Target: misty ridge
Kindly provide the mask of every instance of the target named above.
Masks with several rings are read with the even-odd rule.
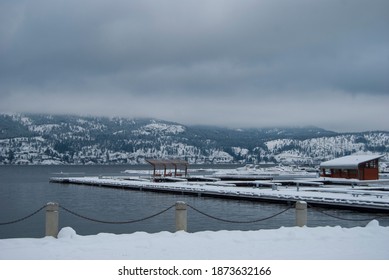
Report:
[[[220,1],[192,0],[146,1],[46,0],[34,1],[20,0],[16,1],[0,1],[0,112],[31,112],[51,114],[89,114],[151,117],[163,120],[170,120],[188,124],[210,124],[220,126],[278,127],[285,125],[314,125],[335,131],[388,130],[389,104],[389,35],[388,1],[378,0],[341,1],[337,0],[252,1]]]
[[[389,131],[379,131],[352,133],[338,133],[314,127],[265,128],[237,129],[209,126],[187,126],[182,124],[153,119],[143,119],[90,117],[67,115],[25,114],[0,114],[0,164],[144,164],[146,158],[181,158],[192,164],[221,164],[225,163],[250,164],[272,163],[291,164],[317,164],[324,160],[355,153],[377,153],[386,155],[383,160],[387,159],[389,148]]]

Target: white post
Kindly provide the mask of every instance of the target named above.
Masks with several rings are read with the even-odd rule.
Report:
[[[58,233],[59,219],[59,213],[58,211],[59,207],[58,203],[49,202],[46,206],[46,236],[52,236],[56,238],[57,238]]]
[[[182,231],[180,230],[187,231],[187,206],[185,202],[179,201],[175,204],[176,211],[175,212],[176,231]]]
[[[304,201],[297,201],[296,204],[295,209],[296,207],[296,225],[301,227],[307,225],[307,203]]]

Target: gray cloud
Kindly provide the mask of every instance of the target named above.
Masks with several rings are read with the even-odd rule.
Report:
[[[389,129],[385,121],[389,115],[383,104],[389,104],[389,39],[387,35],[389,2],[377,0],[260,1],[187,1],[171,0],[167,1],[39,0],[0,0],[0,111],[30,111],[159,117],[181,122],[241,126],[289,125],[310,124],[340,130]]]

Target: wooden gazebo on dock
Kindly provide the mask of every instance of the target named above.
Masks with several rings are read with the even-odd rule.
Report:
[[[321,163],[320,167],[321,171],[321,177],[342,178],[348,179],[371,180],[379,180],[379,159],[384,156],[380,155],[350,155]]]
[[[185,176],[186,178],[188,171],[188,167],[189,165],[187,161],[178,159],[146,159],[146,163],[147,161],[153,168],[153,177],[163,176],[166,177],[170,176],[174,177]],[[183,171],[184,173],[181,172]]]

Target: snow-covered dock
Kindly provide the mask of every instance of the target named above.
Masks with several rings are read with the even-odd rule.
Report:
[[[182,181],[174,182],[154,182],[134,177],[54,177],[49,180],[55,183],[63,183],[87,185],[102,187],[116,188],[132,190],[163,192],[201,196],[205,196],[234,199],[243,199],[272,202],[281,203],[288,203],[303,200],[312,205],[327,207],[358,209],[366,211],[389,212],[389,186],[386,182],[378,187],[360,186],[355,186],[358,184],[342,185],[324,185],[319,182],[312,180],[312,184],[308,184],[309,180],[296,180],[296,185],[284,185],[279,182],[263,181],[262,183],[257,181],[251,186],[237,186],[231,182],[205,182],[207,181],[199,182]]]

